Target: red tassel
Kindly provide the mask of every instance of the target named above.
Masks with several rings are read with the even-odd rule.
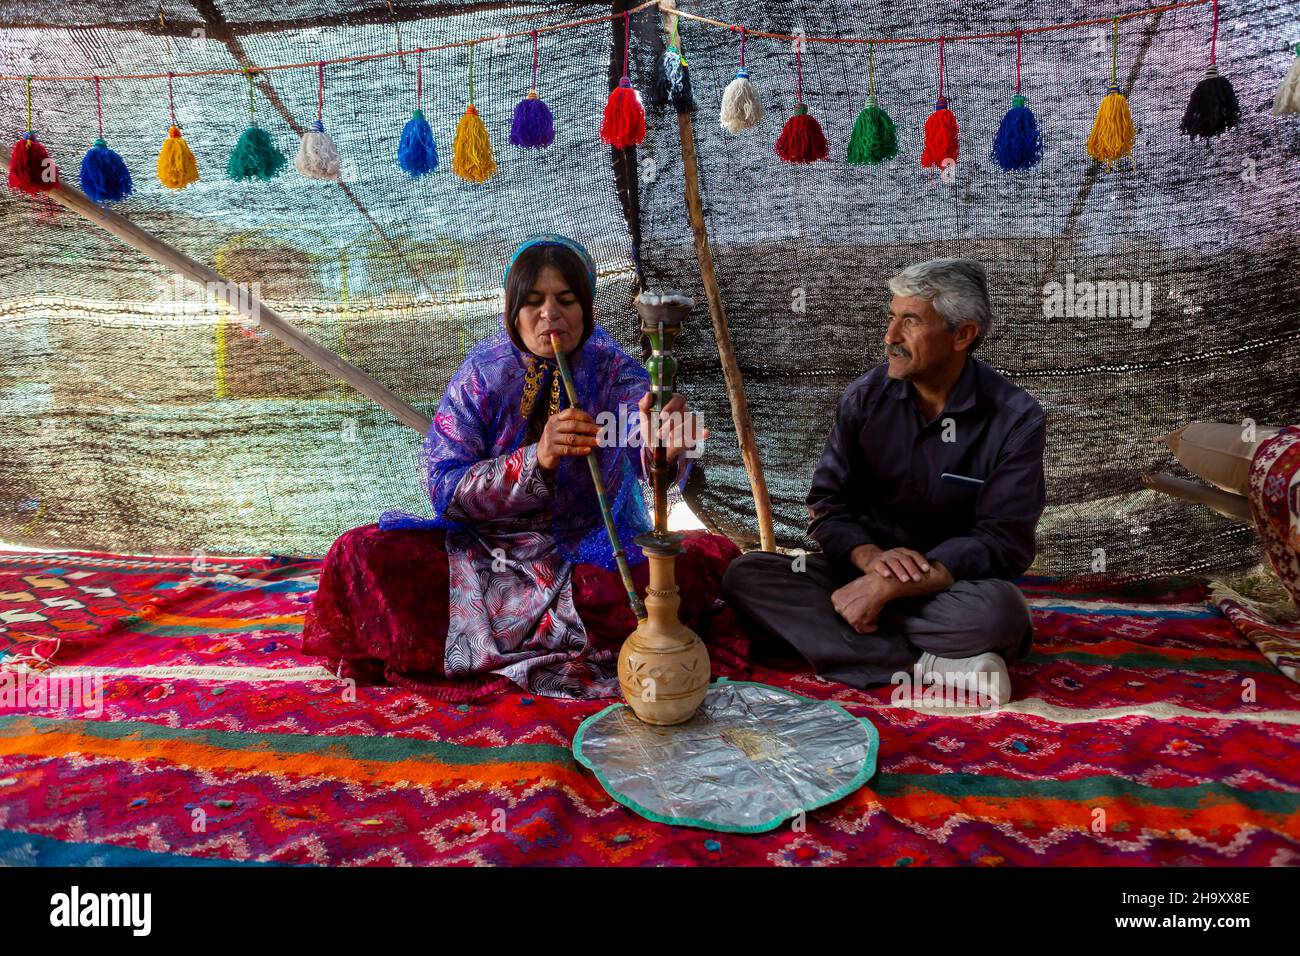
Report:
[[[926,121],[924,129],[924,147],[921,162],[922,167],[942,167],[945,160],[950,159],[955,163],[958,156],[958,126],[954,115],[948,108],[946,98],[940,96],[937,101],[935,110]]]
[[[632,86],[629,76],[624,75],[615,89],[610,93],[604,112],[600,130],[600,135],[603,142],[616,148],[624,148],[640,144],[646,135],[645,112],[638,93]]]
[[[782,160],[792,163],[809,163],[827,158],[829,154],[828,144],[820,123],[808,113],[806,105],[799,103],[794,114],[787,120],[775,145],[775,152]]]
[[[32,195],[52,189],[59,184],[59,170],[45,148],[37,139],[34,131],[30,131],[15,143],[10,158],[8,182],[9,187]]]

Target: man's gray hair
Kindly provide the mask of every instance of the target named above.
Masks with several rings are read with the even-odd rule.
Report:
[[[985,267],[979,262],[971,259],[941,258],[912,265],[889,280],[888,285],[893,295],[922,297],[930,300],[934,308],[950,329],[955,332],[964,322],[974,321],[980,330],[967,351],[973,351],[989,330],[992,318]]]

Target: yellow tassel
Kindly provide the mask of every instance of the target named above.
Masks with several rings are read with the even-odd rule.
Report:
[[[471,182],[484,182],[496,173],[497,169],[487,131],[472,102],[458,123],[453,145],[453,171],[462,178]]]
[[[161,149],[157,163],[157,172],[159,180],[166,186],[173,189],[181,189],[200,178],[195,157],[183,138],[178,127],[173,124]]]
[[[1131,154],[1135,141],[1135,133],[1128,102],[1113,83],[1100,105],[1090,134],[1087,141],[1087,151],[1092,158],[1110,167],[1118,160]]]

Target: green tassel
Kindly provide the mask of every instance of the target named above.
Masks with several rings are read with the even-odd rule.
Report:
[[[287,164],[287,159],[274,143],[267,131],[256,125],[250,125],[242,133],[228,160],[227,173],[230,178],[238,180],[256,179],[269,180],[281,171]]]
[[[873,94],[856,119],[847,150],[847,159],[849,163],[860,165],[870,164],[875,165],[892,158],[897,154],[897,142],[895,125],[885,111],[878,106],[876,98]]]

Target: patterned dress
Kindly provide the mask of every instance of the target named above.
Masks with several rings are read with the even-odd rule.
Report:
[[[523,688],[543,696],[587,698],[617,696],[617,649],[592,643],[573,601],[572,574],[575,563],[615,567],[585,458],[564,457],[550,479],[540,468],[528,425],[567,405],[554,370],[545,361],[518,351],[504,331],[474,347],[451,380],[421,448],[421,465],[434,511],[432,521],[392,511],[382,516],[379,528],[444,527],[449,567],[449,624],[445,649],[445,676],[455,679],[490,673],[505,676]],[[601,424],[626,422],[625,442],[604,444],[596,453],[626,554],[634,567],[646,559],[631,539],[650,525],[641,486],[649,456],[641,447],[637,403],[650,387],[648,373],[598,327],[569,361],[581,406]],[[685,454],[678,458],[678,489],[685,481],[691,462]]]

